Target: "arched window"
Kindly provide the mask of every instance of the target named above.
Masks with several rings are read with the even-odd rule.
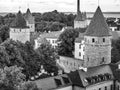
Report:
[[[95,39],[93,37],[92,42],[95,42]]]

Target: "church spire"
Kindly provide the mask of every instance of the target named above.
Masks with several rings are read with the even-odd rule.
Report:
[[[77,14],[80,10],[80,0],[77,0]]]

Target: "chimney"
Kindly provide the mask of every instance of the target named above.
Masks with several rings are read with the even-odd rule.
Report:
[[[80,10],[80,0],[77,0],[77,12],[81,11]]]

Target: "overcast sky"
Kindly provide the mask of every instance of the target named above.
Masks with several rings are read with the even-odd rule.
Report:
[[[20,9],[18,8],[21,7],[21,11],[24,12],[25,12],[28,7],[30,8],[32,12],[43,12],[52,11],[56,9],[57,10],[61,12],[76,12],[77,2],[76,4],[77,0],[0,0],[0,12],[16,12]],[[100,0],[100,4],[102,11],[120,11],[120,0]],[[94,12],[98,5],[98,0],[81,0],[81,11],[92,11]]]

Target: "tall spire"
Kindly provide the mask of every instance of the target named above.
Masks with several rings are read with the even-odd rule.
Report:
[[[80,0],[77,0],[77,12],[81,11],[80,10]]]
[[[98,36],[96,37],[110,36],[111,34],[111,33],[107,24],[104,17],[102,12],[99,6],[98,7],[96,11],[90,24],[86,31],[85,35],[90,36]]]
[[[81,11],[80,10],[80,0],[77,0],[77,15],[75,19],[75,21],[82,21],[83,20]]]

